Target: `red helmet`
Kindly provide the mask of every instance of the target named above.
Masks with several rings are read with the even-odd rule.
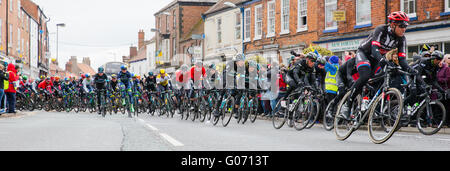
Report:
[[[390,22],[401,22],[401,21],[405,22],[409,22],[410,20],[406,13],[405,13],[402,11],[397,11],[399,12],[394,12],[389,15],[388,18]]]
[[[84,79],[85,78],[85,74],[83,74],[80,76]]]

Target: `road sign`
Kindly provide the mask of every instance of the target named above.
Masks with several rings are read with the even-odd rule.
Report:
[[[346,21],[346,15],[345,11],[334,11],[333,14],[333,20],[336,21]]]

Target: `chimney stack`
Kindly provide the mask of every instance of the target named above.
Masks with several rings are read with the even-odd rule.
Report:
[[[144,45],[145,38],[145,34],[144,30],[140,30],[138,33],[138,49],[140,50]]]

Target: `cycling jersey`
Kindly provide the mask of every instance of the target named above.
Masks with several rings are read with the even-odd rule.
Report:
[[[152,76],[154,77],[147,77],[145,80],[145,86],[144,86],[147,91],[156,91],[156,85],[157,85],[156,81],[156,77]]]
[[[129,88],[130,90],[131,86],[130,82],[132,77],[130,72],[126,71],[125,73],[121,71],[117,74],[118,76],[117,78],[125,85],[128,90]]]
[[[83,85],[83,90],[87,93],[91,92],[93,90],[92,87],[92,83],[93,83],[91,79],[86,79],[88,78],[84,79],[82,83]]]
[[[307,64],[307,62],[304,58],[296,63],[293,69],[288,72],[287,77],[287,82],[290,87],[294,88],[306,86],[317,87],[318,85],[316,81],[315,70],[315,68],[310,68]]]
[[[158,74],[156,78],[157,84],[159,84],[163,86],[167,86],[169,83],[170,77],[167,73],[163,75],[159,74]]]
[[[96,74],[94,77],[94,82],[97,90],[98,89],[106,89],[106,82],[108,79],[106,75],[107,74],[103,74],[101,77],[100,74]]]
[[[398,56],[400,65],[405,71],[408,67],[406,60],[406,40],[405,36],[400,37],[396,36],[392,29],[389,25],[381,25],[376,28],[369,36],[366,40],[362,42],[358,49],[359,53],[357,55],[357,68],[360,68],[362,66],[367,66],[376,67],[371,65],[371,61],[377,62],[381,60],[385,54],[394,49],[398,47]]]

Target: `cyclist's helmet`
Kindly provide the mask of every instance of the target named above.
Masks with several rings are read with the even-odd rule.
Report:
[[[110,77],[117,79],[117,75],[115,74],[114,74]]]
[[[137,78],[137,76],[133,73],[131,74],[132,78]]]
[[[149,72],[148,74],[150,77],[155,75],[154,74],[153,72]]]
[[[245,60],[245,58],[242,54],[238,54],[236,57],[236,61],[241,61]]]
[[[185,72],[190,68],[185,64],[184,63],[181,67],[181,69],[184,73]]]
[[[216,65],[213,63],[209,65],[209,69],[216,69]]]
[[[254,61],[249,61],[248,63],[249,67],[258,68],[258,64]]]
[[[438,60],[442,60],[444,58],[444,54],[440,51],[436,50],[431,54],[431,57]]]
[[[327,61],[326,60],[325,58],[318,58],[317,60],[318,64],[323,65],[325,65]]]
[[[99,73],[103,73],[104,72],[104,68],[103,67],[99,67],[98,70]]]
[[[424,57],[431,57],[431,53],[430,55],[429,51],[425,51],[421,53],[421,56]]]
[[[409,25],[408,23],[410,20],[406,13],[405,13],[401,11],[397,11],[392,13],[388,16],[389,22],[400,23],[400,24]]]
[[[308,58],[315,62],[316,60],[317,62],[318,56],[317,54],[313,52],[309,52],[306,56],[306,58]]]
[[[81,78],[85,79],[83,78],[86,78],[86,76],[87,75],[83,74],[82,73]]]
[[[121,66],[121,70],[127,70],[127,66],[123,65]]]
[[[27,76],[23,76],[22,79],[26,81],[28,78]]]
[[[86,78],[90,78],[90,74],[88,73],[86,73],[85,76]]]
[[[160,74],[165,74],[165,69],[160,69]]]
[[[204,64],[203,63],[201,60],[197,60],[195,63],[195,66],[200,67]]]
[[[65,77],[64,80],[66,82],[70,81],[71,80],[67,77]]]
[[[61,79],[58,77],[59,76],[55,77],[55,81],[59,81]]]

